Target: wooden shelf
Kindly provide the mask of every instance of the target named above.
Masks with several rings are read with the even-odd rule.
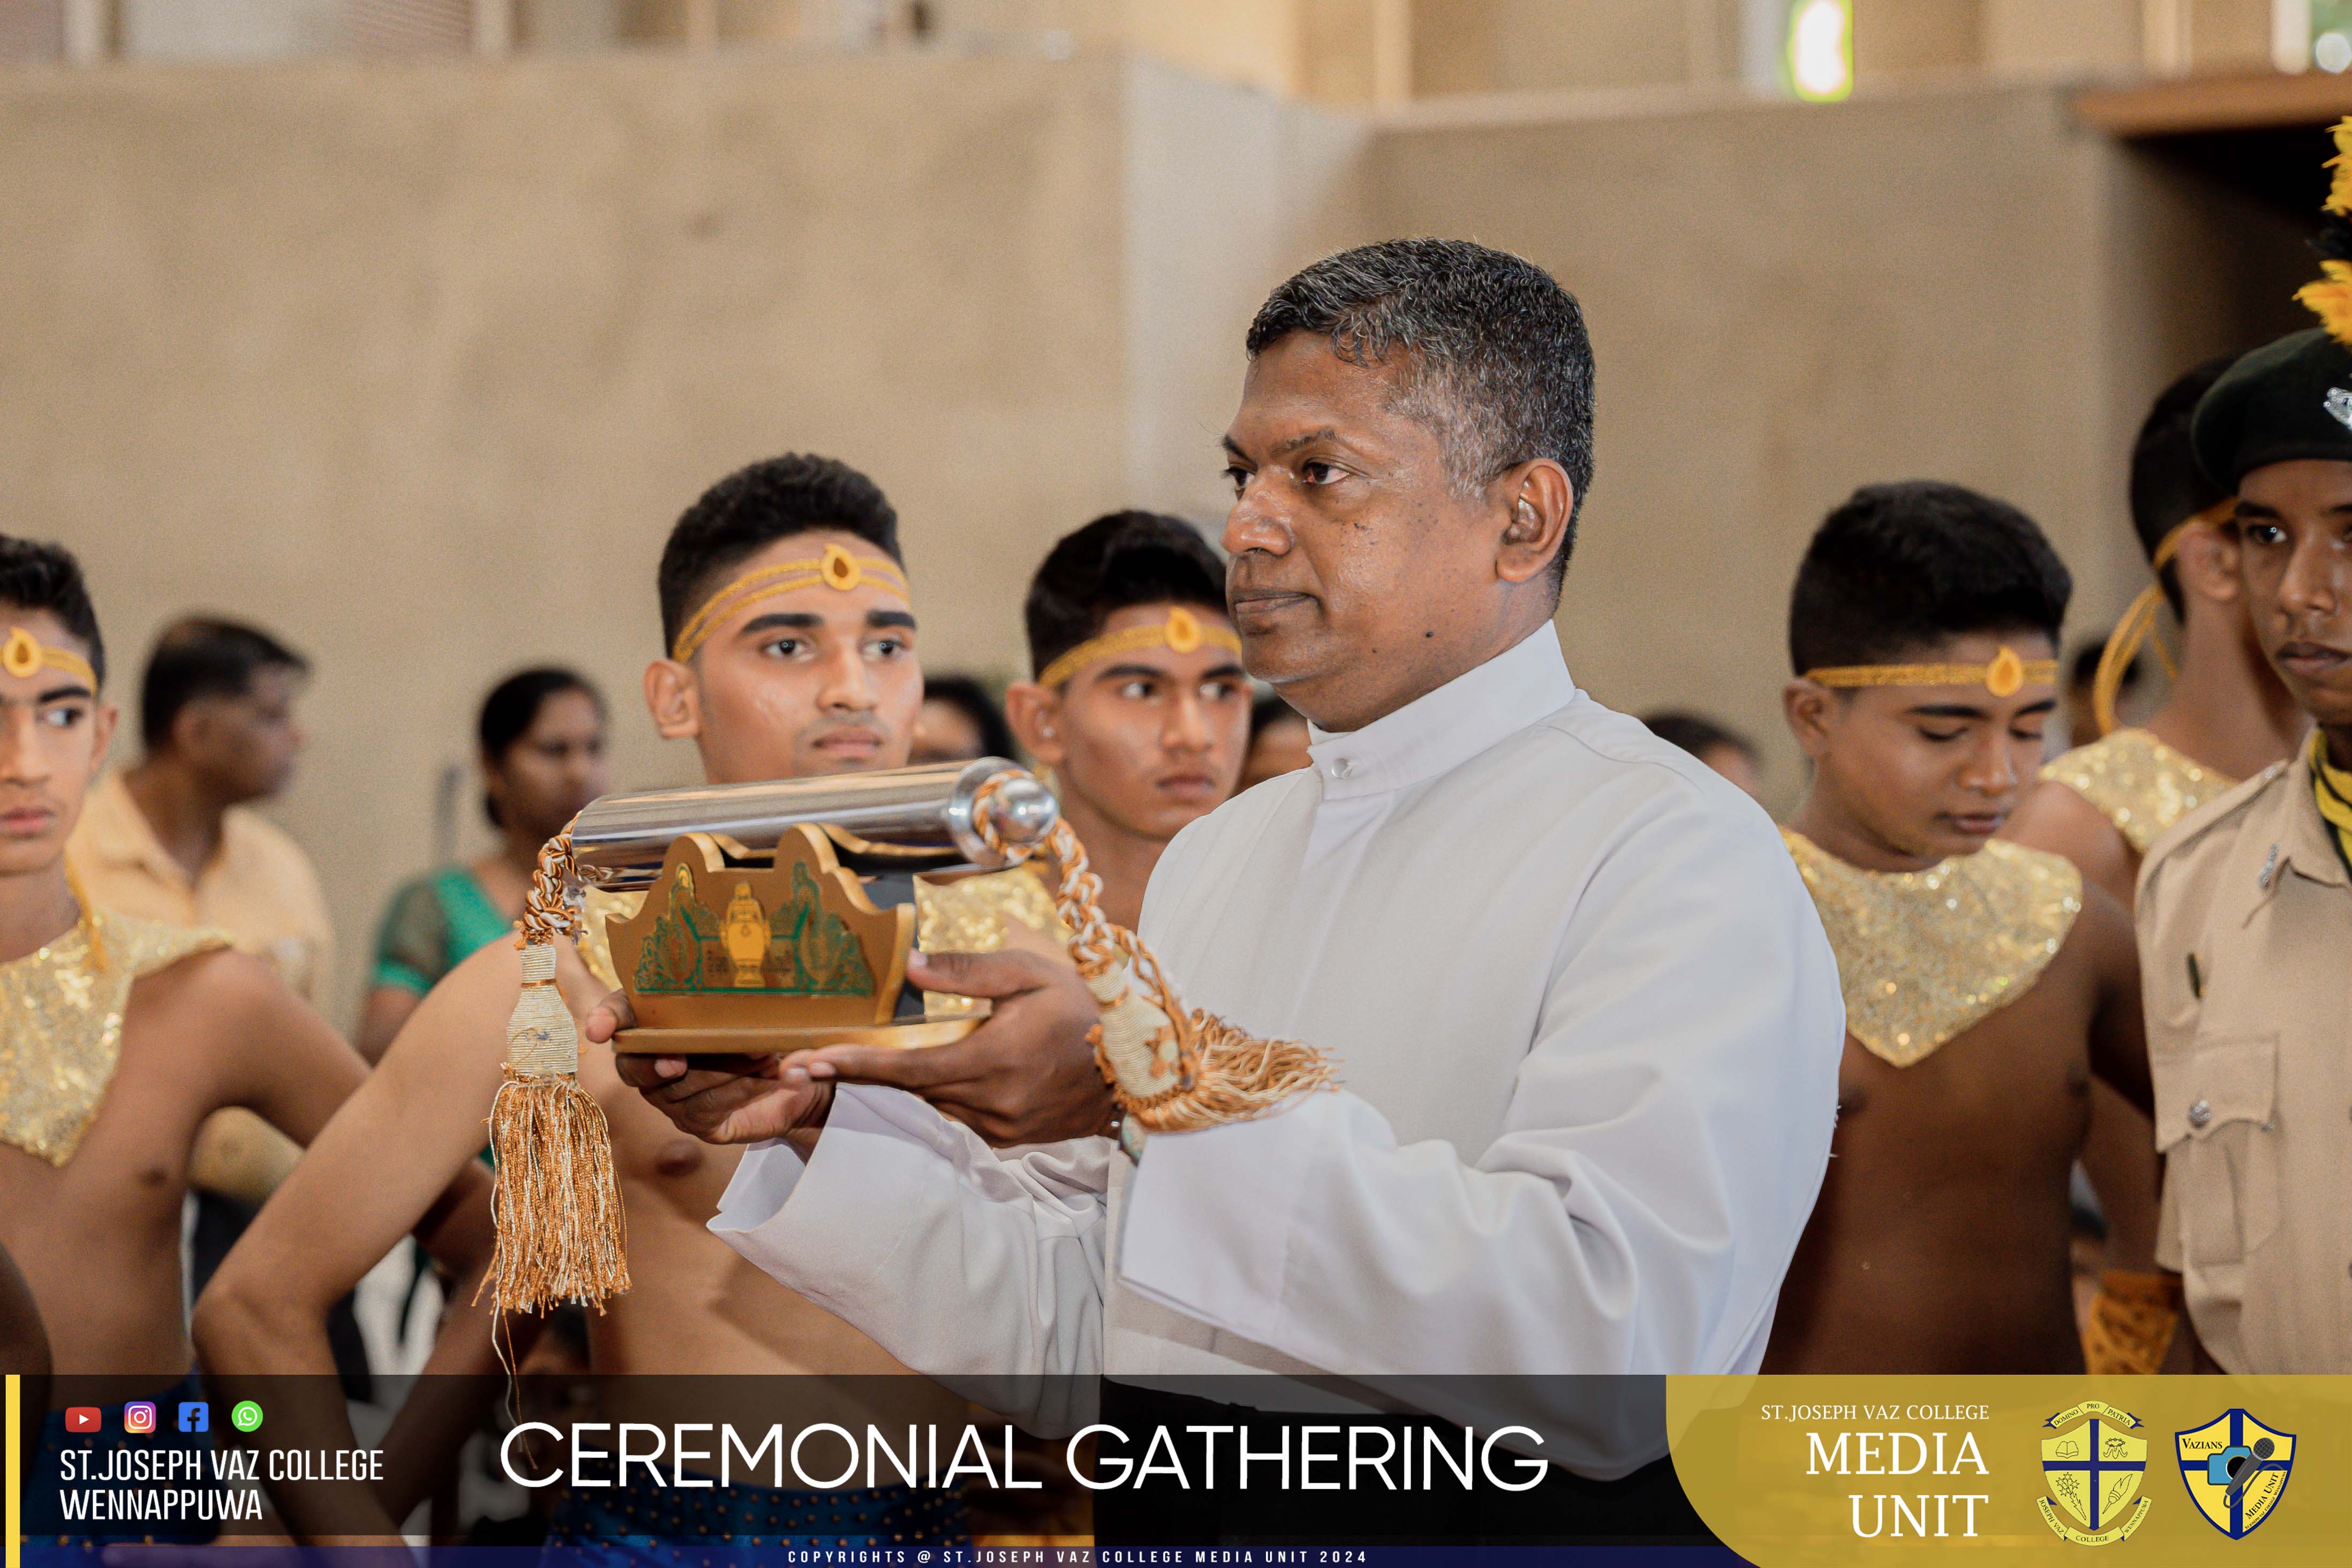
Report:
[[[2311,73],[2195,78],[2117,88],[2088,89],[2076,94],[2074,102],[2076,112],[2087,124],[2124,139],[2137,139],[2226,132],[2326,126],[2352,113],[2352,74]]]

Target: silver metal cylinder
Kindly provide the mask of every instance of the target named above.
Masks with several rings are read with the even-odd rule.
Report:
[[[992,803],[992,818],[1002,838],[1017,845],[1040,843],[1058,819],[1057,803],[1043,784],[1007,759],[990,757],[973,761],[746,784],[700,786],[604,796],[583,808],[571,832],[578,879],[586,886],[624,892],[652,886],[671,842],[687,832],[706,832],[751,855],[772,851],[782,834],[799,825],[825,829],[845,861],[867,868],[929,869],[964,862],[993,870],[1006,864],[972,829],[972,806],[982,786],[1001,774],[1012,774]]]

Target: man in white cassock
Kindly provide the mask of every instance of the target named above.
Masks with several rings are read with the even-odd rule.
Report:
[[[1752,1373],[1830,1153],[1843,1016],[1836,970],[1811,903],[1767,816],[1716,773],[1576,689],[1551,624],[1591,462],[1591,353],[1577,302],[1536,266],[1469,243],[1406,240],[1337,254],[1283,283],[1251,326],[1243,403],[1227,436],[1229,597],[1248,667],[1313,721],[1312,766],[1254,788],[1179,834],[1152,875],[1139,928],[1181,998],[1260,1037],[1306,1040],[1336,1057],[1344,1086],[1206,1131],[1107,1139],[1114,1108],[1085,1038],[1097,1006],[1070,972],[1015,952],[918,961],[917,984],[994,999],[988,1023],[961,1044],[918,1053],[843,1047],[713,1071],[673,1058],[624,1058],[624,1070],[684,1129],[716,1142],[752,1143],[710,1227],[765,1271],[861,1328],[909,1366],[938,1375],[1100,1373],[1125,1382],[1248,1372],[1337,1376],[1491,1429],[1501,1384],[1474,1395],[1441,1374]],[[1551,1415],[1573,1431],[1544,1450],[1591,1477],[1620,1476],[1649,1458],[1607,1421]]]

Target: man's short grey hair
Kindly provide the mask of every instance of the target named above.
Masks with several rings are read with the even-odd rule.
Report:
[[[1439,437],[1449,479],[1465,493],[1473,493],[1515,465],[1543,458],[1559,463],[1574,487],[1574,507],[1553,572],[1556,585],[1574,543],[1575,521],[1591,480],[1594,363],[1579,302],[1547,272],[1523,258],[1464,240],[1403,239],[1360,247],[1333,255],[1298,272],[1274,290],[1251,323],[1245,344],[1251,357],[1296,331],[1320,334],[1345,361],[1371,365],[1402,353],[1400,409],[1427,425]]]

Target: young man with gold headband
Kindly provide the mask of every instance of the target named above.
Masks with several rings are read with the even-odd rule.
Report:
[[[2147,1094],[2130,922],[2119,904],[2061,858],[1995,838],[2039,761],[2042,727],[2057,704],[2055,651],[2072,581],[2037,528],[2015,509],[1953,485],[1919,482],[1865,487],[1828,516],[1807,549],[1791,597],[1787,720],[1815,772],[1785,837],[1835,948],[1847,1015],[1835,1155],[1784,1288],[1765,1371],[1800,1373],[2060,1373],[2083,1369],[2071,1298],[2069,1182],[2095,1071],[2143,1104]]]
[[[260,959],[232,952],[224,933],[171,927],[96,908],[79,890],[63,852],[116,726],[117,710],[101,697],[105,655],[97,618],[77,563],[63,548],[0,536],[0,1245],[16,1262],[45,1322],[55,1372],[146,1379],[160,1405],[193,1390],[193,1352],[183,1325],[180,1218],[192,1149],[205,1120],[222,1107],[245,1106],[297,1142],[308,1142],[365,1076],[362,1061]],[[42,1426],[26,1525],[32,1534],[58,1535],[56,1448],[68,1441],[61,1412]],[[485,1184],[475,1172],[458,1184],[479,1194]],[[126,1436],[110,1422],[100,1446]]]
[[[2160,835],[2194,809],[2292,753],[2306,724],[2255,642],[2238,579],[2231,496],[2200,469],[2189,439],[2189,416],[2231,361],[2201,363],[2159,395],[2137,437],[2131,462],[2130,501],[2135,527],[2156,577],[2110,635],[2093,689],[2099,736],[2046,764],[2001,835],[2016,843],[2063,855],[2129,910],[2142,857]],[[2158,1166],[2150,1122],[2102,1082],[2094,1082],[2092,1124],[2082,1155],[2106,1226],[2103,1273],[2084,1329],[2087,1370],[2095,1373],[2152,1373],[2163,1366],[2179,1317],[2179,1279],[2155,1266]],[[2168,603],[2181,630],[2178,660],[2156,644],[2174,677],[2165,700],[2143,726],[2118,727],[2114,704],[2121,681]]]
[[[1057,542],[1033,578],[1024,611],[1035,679],[1007,690],[1007,714],[1022,744],[1047,776],[1102,888],[1098,903],[1112,921],[1138,920],[1150,877],[1171,838],[1234,795],[1244,752],[1249,715],[1247,679],[1240,662],[1240,640],[1223,606],[1223,566],[1201,536],[1181,520],[1136,510],[1106,515]],[[1068,957],[1043,882],[1015,923],[1001,920],[995,907],[1021,889],[1026,871],[959,882],[926,894],[921,944],[926,952],[961,952],[1011,946],[1061,969]],[[1012,1132],[986,1103],[1005,1080],[989,1052],[950,1046],[928,1049],[921,1060],[936,1103],[988,1132]],[[1006,930],[1006,940],[958,934],[966,890],[989,883],[986,924]],[[842,1071],[889,1070],[894,1047],[842,1047],[831,1059]],[[943,1015],[973,1005],[944,988],[929,995],[928,1010]],[[1087,1106],[1098,1100],[1098,1076],[1072,1073],[1074,1097]],[[944,967],[931,977],[945,987],[960,983]]]
[[[925,974],[1001,999],[962,1051],[970,1073],[943,1084],[919,1051],[845,1070],[832,1051],[751,1075],[634,1058],[628,1075],[691,1131],[721,1141],[771,1140],[746,1156],[714,1228],[774,1275],[835,1305],[914,1365],[940,1370],[1105,1373],[1115,1394],[1181,1432],[1225,1408],[1151,1389],[1169,1374],[1278,1373],[1401,1381],[1390,1396],[1452,1421],[1540,1420],[1559,1435],[1545,1454],[1585,1477],[1642,1488],[1664,1432],[1577,1429],[1538,1379],[1417,1374],[1754,1371],[1829,1149],[1840,1012],[1833,965],[1793,868],[1756,805],[1695,760],[1576,689],[1553,628],[1575,511],[1591,478],[1591,352],[1576,300],[1534,264],[1469,242],[1407,239],[1334,255],[1276,288],[1250,329],[1240,407],[1228,431],[1227,597],[1248,665],[1315,722],[1314,767],[1253,788],[1180,833],[1154,869],[1139,928],[1181,1001],[1263,1041],[1300,1040],[1335,1055],[1345,1087],[1223,1111],[1195,1131],[1123,1131],[1085,1171],[990,1148],[1090,1131],[1111,1108],[1088,1034],[1106,1015],[1085,986],[1019,953],[926,963]],[[1318,1403],[1289,1376],[1229,1377],[1220,1396],[1291,1412]],[[1231,1494],[1187,1500],[1205,1536]]]
[[[904,765],[921,691],[913,608],[898,551],[896,513],[870,479],[829,458],[790,456],[756,464],[717,483],[680,518],[662,555],[657,585],[667,654],[646,668],[645,704],[663,737],[693,743],[709,781],[739,783]],[[609,1120],[635,1286],[589,1319],[592,1366],[606,1381],[606,1416],[616,1421],[729,1421],[738,1396],[746,1427],[774,1418],[758,1403],[761,1374],[825,1373],[849,1377],[810,1418],[881,1425],[959,1417],[965,1406],[926,1380],[853,1375],[904,1372],[864,1334],[754,1270],[704,1230],[738,1156],[684,1137],[616,1079],[610,1052],[583,1050],[579,1075]],[[374,1261],[453,1171],[474,1163],[506,1054],[506,1026],[520,979],[516,944],[500,942],[460,963],[419,1005],[363,1089],[265,1210],[198,1308],[198,1331],[209,1369],[251,1373],[323,1371],[323,1309]],[[738,1487],[722,1500],[741,1512],[742,1535],[827,1542],[937,1538],[957,1531],[954,1500],[896,1486],[823,1496]],[[685,1534],[675,1494],[626,1488],[572,1494],[555,1523],[574,1554],[639,1553],[651,1542]],[[563,998],[583,1013],[614,985],[603,921],[633,914],[643,895],[591,895],[583,963],[566,946],[556,976]],[[278,1500],[297,1533],[346,1532],[371,1517],[369,1500],[345,1489]],[[1048,920],[1052,906],[1026,873],[1019,884]],[[452,1332],[486,1346],[478,1315]],[[965,889],[958,931],[971,931],[974,892]]]
[[[1109,920],[1133,928],[1153,868],[1175,833],[1223,803],[1234,791],[1247,742],[1251,699],[1237,637],[1223,604],[1223,564],[1199,534],[1178,518],[1126,510],[1097,519],[1056,542],[1032,580],[1024,610],[1034,679],[1007,691],[1007,714],[1024,749],[1051,774],[1062,808],[1103,883],[1101,904]]]
[[[2352,173],[2341,156],[2321,246],[2328,279],[2302,293],[2327,325],[2284,338],[2239,359],[2198,405],[2191,437],[2208,476],[2234,491],[2239,578],[2255,638],[2315,732],[2291,761],[2268,769],[2182,823],[2150,849],[2138,888],[2137,921],[2156,1091],[2156,1142],[2166,1161],[2158,1260],[2180,1273],[2203,1368],[2239,1373],[2352,1373],[2352,1318],[2346,1314],[2346,1181],[2352,1173],[2352,1065],[2345,1051],[2352,1016]],[[2337,129],[2338,152],[2352,150],[2350,124]]]

